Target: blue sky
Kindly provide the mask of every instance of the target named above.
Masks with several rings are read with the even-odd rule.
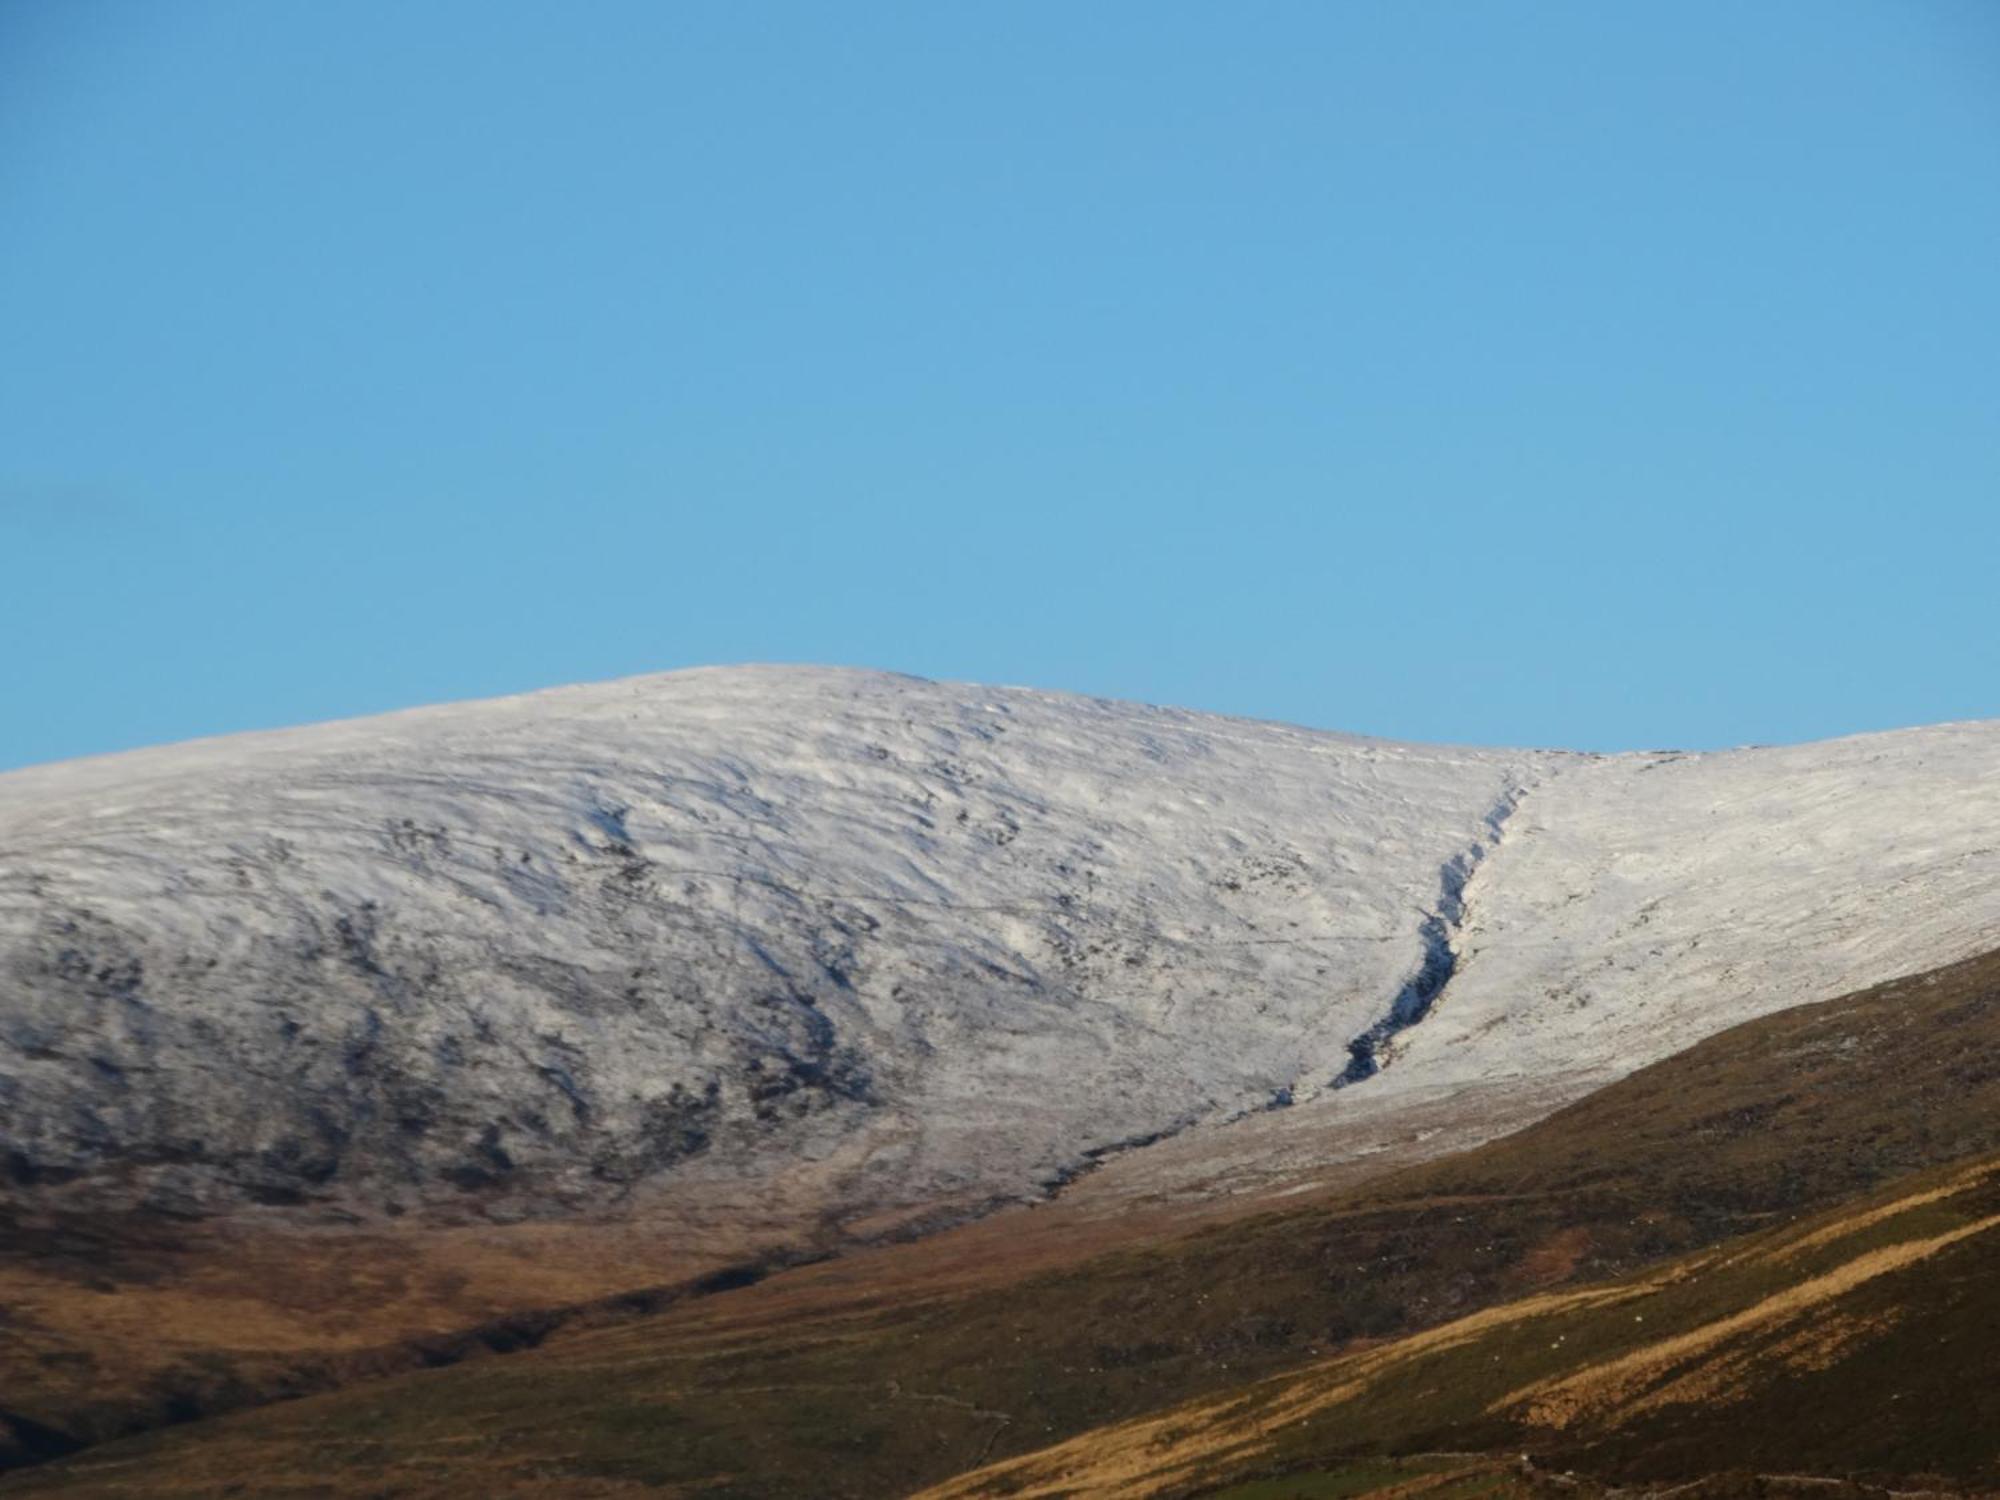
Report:
[[[2000,712],[2000,8],[1980,0],[1630,4],[554,4],[0,0],[0,765],[694,664],[751,660],[840,662],[1161,701],[1411,738],[1591,746],[1732,745]]]

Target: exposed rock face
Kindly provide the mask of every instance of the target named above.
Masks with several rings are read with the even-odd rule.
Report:
[[[846,671],[765,668],[698,671],[166,749],[0,775],[0,1182],[21,1199],[203,1211],[263,1202],[353,1213],[530,1215],[725,1200],[794,1227],[1030,1196],[1115,1146],[1295,1100],[1328,1123],[1472,1084],[1558,1100],[1738,1020],[2000,945],[2000,725],[1955,726],[1781,750],[1607,757],[1414,747],[1168,710]]]

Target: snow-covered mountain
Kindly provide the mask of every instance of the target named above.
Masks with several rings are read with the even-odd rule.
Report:
[[[2000,945],[2000,724],[1960,725],[1777,750],[1609,757],[1415,746],[1098,700],[819,668],[694,671],[43,767],[0,776],[0,1150],[16,1193],[75,1203],[201,1208],[304,1203],[343,1213],[520,1215],[730,1201],[784,1229],[949,1212],[1034,1194],[1111,1147],[1296,1101],[1338,1131],[1344,1112],[1481,1084],[1564,1098],[1742,1018]]]

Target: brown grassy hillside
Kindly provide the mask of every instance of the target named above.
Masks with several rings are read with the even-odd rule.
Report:
[[[925,1492],[933,1500],[1085,1494],[1104,1497],[1191,1495],[1262,1472],[1302,1472],[1356,1457],[1467,1448],[1527,1453],[1539,1467],[1581,1470],[1605,1481],[1676,1483],[1735,1469],[1855,1476],[1908,1487],[2000,1485],[2000,1385],[1992,1380],[1994,1339],[2000,1331],[2000,1155],[1915,1177],[1885,1195],[1630,1277],[1506,1303],[1372,1350],[1338,1357],[980,1470]]]
[[[1043,1235],[1010,1285],[991,1286],[991,1265],[1008,1265],[1003,1219],[980,1226],[988,1283],[939,1270],[969,1242],[950,1236],[814,1269],[612,1327],[555,1335],[533,1352],[394,1378],[108,1446],[11,1481],[18,1493],[203,1494],[248,1473],[266,1494],[586,1493],[640,1484],[696,1496],[896,1494],[1138,1414],[1440,1326],[1507,1302],[1566,1290],[1776,1225],[1914,1171],[2000,1148],[2000,957],[1991,957],[1737,1027],[1507,1139],[1289,1210],[1092,1256],[1086,1243],[1062,1264]]]

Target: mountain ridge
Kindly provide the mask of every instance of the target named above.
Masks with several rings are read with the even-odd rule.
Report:
[[[780,1203],[765,1250],[799,1242],[816,1222],[972,1213],[1038,1193],[1121,1144],[1221,1126],[1270,1105],[1372,1116],[1478,1083],[1562,1100],[1766,1007],[1825,996],[2000,942],[2000,853],[1980,830],[2000,819],[2000,723],[1949,726],[1758,750],[1600,755],[1419,746],[1169,709],[844,669],[704,668],[0,774],[0,1089],[11,1197],[216,1212],[256,1205],[362,1217],[618,1213],[663,1192],[701,1217],[729,1218],[750,1196]],[[1332,1088],[1412,984],[1449,959],[1449,973],[1362,1087]],[[1506,801],[1507,840],[1455,875]]]
[[[1258,930],[1261,914],[1287,903],[1306,940],[1381,946],[1395,936],[1396,885],[1416,896],[1432,862],[1410,839],[1444,846],[1453,777],[1488,760],[1031,694],[968,694],[874,674],[698,673],[373,720],[0,778],[0,832],[10,851],[0,924],[10,942],[15,1097],[32,1124],[37,1072],[55,1089],[40,1141],[15,1145],[38,1184],[82,1167],[119,1140],[189,1141],[188,1161],[145,1174],[171,1196],[230,1199],[202,1178],[234,1172],[242,1193],[308,1198],[349,1171],[354,1123],[400,1112],[418,1137],[458,1136],[415,1185],[488,1211],[497,1195],[611,1203],[628,1184],[711,1151],[718,1128],[808,1137],[801,1150],[848,1155],[821,1176],[861,1170],[879,1152],[924,1150],[892,1117],[914,1081],[883,1082],[973,1026],[989,1064],[1032,1077],[1037,1031],[1071,1035],[1091,1071],[1121,1071],[1134,1046],[1155,1049],[1153,1098],[1128,1106],[1108,1091],[1097,1123],[1021,1141],[1014,1180],[953,1186],[970,1146],[946,1153],[918,1200],[1020,1192],[1082,1151],[1255,1099],[1309,1066],[1296,1049],[1327,1001],[1294,976],[1288,1010],[1246,1065],[1235,1060],[1256,1032],[1198,1038],[1178,1000],[1227,976],[1266,989],[1298,945]],[[248,1049],[228,1089],[286,1069],[303,1034],[330,1111],[213,1166],[216,1130],[149,1116],[101,1129],[76,1115],[202,1065],[202,1049],[183,1044],[164,1071],[145,1044],[176,1024]],[[1396,845],[1366,870],[1304,879],[1273,809],[1364,795],[1373,781],[1390,789],[1366,836]],[[1387,950],[1339,957],[1356,1015],[1401,963]],[[1239,824],[1188,842],[1172,818],[1220,791],[1240,803]],[[450,1054],[483,1051],[481,1117],[425,1123],[468,1082]],[[618,1053],[654,1054],[662,1087],[618,1085]],[[608,1129],[611,1143],[583,1179],[547,1180]],[[379,1134],[369,1150],[390,1163],[436,1151]],[[876,1122],[859,1146],[813,1116]],[[1024,754],[1000,745],[1022,716],[1036,724]],[[996,986],[1043,1022],[992,1009]],[[963,1129],[1032,1131],[1031,1123],[986,1118]],[[1178,1066],[1192,1039],[1208,1074]]]

